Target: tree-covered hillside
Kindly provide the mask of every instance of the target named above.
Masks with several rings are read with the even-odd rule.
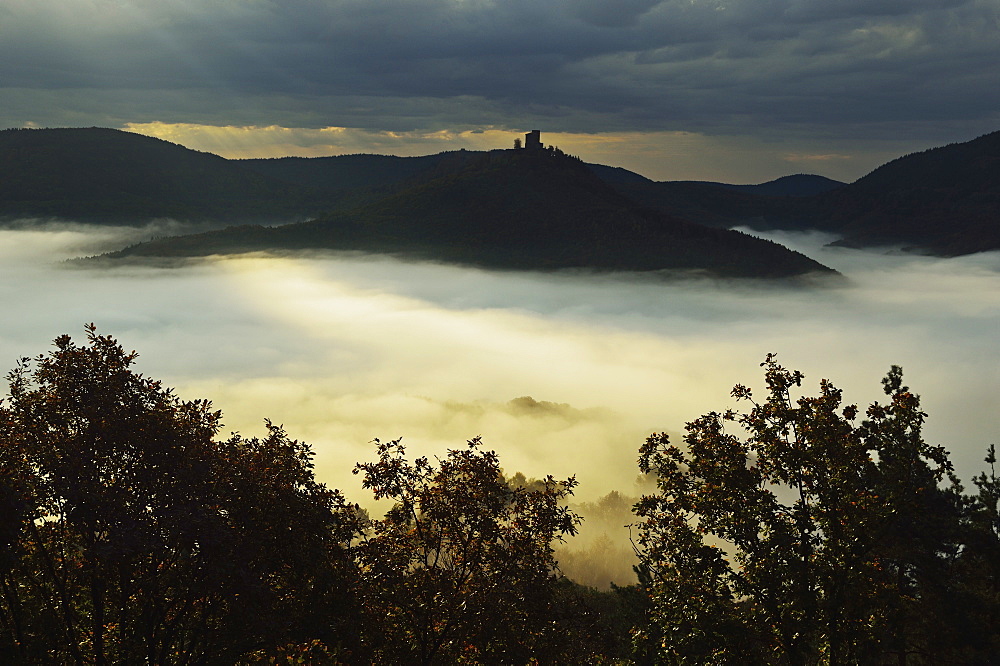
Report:
[[[744,225],[759,229],[825,230],[842,236],[841,245],[859,247],[893,245],[947,257],[1000,249],[1000,131],[963,143],[953,144],[898,158],[853,183],[806,196],[790,196],[780,188],[765,190],[764,185],[745,188],[698,182],[624,183],[616,186],[624,195],[659,210],[707,225],[725,227]]]
[[[855,246],[894,244],[915,247],[938,255],[951,256],[1000,249],[1000,132],[994,132],[965,143],[953,144],[898,158],[846,187],[817,198],[816,205],[821,214],[816,219],[817,223],[844,235],[844,244]]]
[[[512,150],[462,157],[457,164],[442,164],[400,191],[351,210],[335,212],[311,221],[273,228],[235,227],[219,231],[146,243],[109,255],[113,258],[148,256],[199,256],[254,251],[323,249],[377,252],[491,267],[546,270],[569,268],[642,271],[669,270],[701,271],[721,276],[782,278],[813,272],[832,273],[829,269],[779,245],[731,231],[712,229],[681,220],[638,206],[603,182],[579,160],[551,151]]]
[[[420,157],[349,155],[333,157],[230,160],[133,133],[97,128],[0,131],[0,221],[28,218],[62,218],[92,223],[135,224],[163,217],[218,226],[235,223],[276,223],[325,217],[319,226],[351,214],[362,227],[377,219],[392,226],[391,235],[399,240],[408,235],[403,226],[425,238],[431,229],[417,218],[429,216],[428,204],[440,205],[439,215],[449,226],[456,215],[451,197],[429,192],[433,181],[440,190],[449,175],[469,179],[475,163],[490,157],[502,162],[514,151],[473,152],[458,151]],[[594,191],[578,198],[580,177],[568,182],[548,174],[544,199],[560,204],[581,231],[577,239],[589,237],[601,246],[585,251],[568,243],[573,266],[592,251],[603,266],[623,263],[609,258],[615,244],[595,230],[617,228],[614,238],[627,237],[626,228],[645,237],[638,245],[625,243],[629,250],[648,244],[651,228],[666,225],[679,234],[679,221],[722,229],[744,224],[759,229],[817,229],[841,235],[845,246],[895,245],[946,256],[1000,249],[1000,131],[962,144],[954,144],[898,158],[848,186],[817,176],[798,174],[753,186],[683,181],[655,182],[624,169],[586,164]],[[484,197],[469,212],[490,225],[493,217],[519,211],[517,203],[545,185],[498,174],[498,185],[511,187],[504,198],[489,195],[490,186],[481,178],[475,186]],[[686,249],[690,245],[716,245],[724,257],[714,263],[753,263],[747,258],[735,260],[737,241],[701,243],[691,231],[666,263],[693,266],[704,263],[703,249]],[[403,212],[390,210],[395,204],[421,206],[404,226],[395,222]],[[531,218],[536,231],[561,218],[550,214],[548,221]],[[585,202],[598,202],[585,219],[578,216]],[[607,184],[618,190],[618,202],[610,205]],[[650,222],[652,210],[671,223]],[[651,264],[636,253],[630,262],[639,265]],[[406,239],[407,251],[414,250],[414,238]],[[753,272],[750,268],[736,268],[734,274]],[[686,265],[681,256],[698,256]],[[543,262],[555,261],[547,249]],[[652,246],[663,251],[664,243],[653,241]],[[555,189],[560,183],[569,187],[564,193]],[[518,218],[507,222],[517,229]]]
[[[110,129],[89,128],[81,129],[29,129],[0,131],[0,218],[53,217],[96,223],[135,223],[165,217],[183,220],[282,220],[314,214],[326,208],[321,193],[260,174],[212,154],[197,152],[162,140]]]

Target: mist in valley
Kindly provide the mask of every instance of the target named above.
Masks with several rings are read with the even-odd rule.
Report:
[[[182,399],[209,398],[224,414],[225,430],[261,435],[267,417],[315,449],[317,477],[370,507],[352,467],[375,456],[371,440],[403,438],[411,455],[439,455],[477,435],[498,454],[508,474],[577,476],[580,511],[588,520],[562,560],[570,576],[598,586],[609,576],[628,583],[628,506],[644,489],[635,463],[639,444],[653,431],[681,434],[684,423],[706,412],[735,406],[728,392],[738,382],[762,390],[761,360],[772,351],[783,365],[805,372],[804,392],[814,393],[824,376],[844,390],[845,400],[863,405],[883,397],[879,381],[892,364],[902,365],[906,383],[923,398],[927,440],[946,446],[962,480],[980,471],[987,444],[997,441],[1000,374],[996,342],[1000,324],[1000,252],[944,260],[887,250],[865,251],[826,247],[831,238],[821,235],[767,235],[844,273],[844,282],[817,288],[745,281],[665,280],[651,276],[496,272],[359,255],[218,258],[172,265],[96,265],[65,261],[115,248],[171,229],[99,229],[66,225],[0,231],[1,296],[6,320],[0,332],[0,367],[12,368],[18,359],[48,351],[52,339],[65,332],[82,339],[87,321],[139,353],[138,370],[173,387]],[[604,573],[604,561],[620,563],[613,573]]]

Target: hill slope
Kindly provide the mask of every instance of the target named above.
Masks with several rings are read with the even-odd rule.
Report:
[[[843,182],[812,174],[795,174],[781,177],[764,183],[743,185],[717,184],[721,187],[748,193],[774,197],[802,197],[815,195],[834,190],[844,186]]]
[[[97,128],[31,129],[0,131],[0,217],[63,217],[98,223],[118,223],[162,217],[195,220],[273,219],[305,216],[324,210],[319,193],[262,175],[216,155],[197,152],[162,140],[117,130]]]
[[[779,227],[784,220],[796,218],[795,212],[801,209],[808,198],[768,197],[723,186],[718,183],[691,181],[642,182],[615,183],[614,187],[618,192],[639,204],[694,223],[722,229],[743,225],[761,229]]]
[[[702,224],[724,228],[741,225],[759,229],[815,229],[842,234],[839,244],[858,247],[896,245],[944,256],[951,256],[1000,249],[1000,131],[964,143],[953,144],[897,158],[853,183],[830,189],[837,181],[808,181],[794,177],[792,192],[787,178],[756,186],[737,186],[687,181],[651,183],[632,182],[615,185],[620,192],[643,205]],[[808,196],[809,186],[822,190]]]
[[[845,183],[817,175],[809,174],[795,174],[758,184],[733,184],[705,181],[667,181],[679,185],[703,185],[746,193],[774,197],[804,197],[823,193],[842,187]]]
[[[845,236],[842,244],[856,246],[902,244],[945,256],[951,256],[1000,249],[1000,132],[994,132],[965,143],[953,144],[898,158],[844,188],[816,197],[814,201],[815,216],[808,225],[837,231]]]
[[[509,150],[482,154],[458,169],[445,171],[380,200],[348,212],[337,212],[312,221],[272,228],[241,227],[141,244],[109,256],[192,256],[260,250],[334,249],[392,253],[415,257],[499,268],[533,269],[591,268],[606,270],[697,270],[725,276],[780,278],[812,272],[831,273],[830,269],[779,245],[731,231],[706,228],[639,207],[601,181],[586,165],[576,159],[545,151]]]
[[[29,217],[61,217],[88,222],[118,224],[140,222],[159,217],[213,223],[289,221],[327,214],[327,224],[353,230],[353,243],[372,245],[376,227],[388,246],[395,237],[411,251],[434,234],[432,225],[418,221],[432,214],[459,220],[468,210],[451,210],[449,197],[420,189],[472,167],[486,153],[459,151],[410,158],[370,155],[262,160],[230,160],[141,135],[109,129],[0,130],[0,220]],[[796,175],[752,186],[682,181],[656,183],[624,169],[584,164],[589,180],[569,183],[552,176],[540,204],[561,222],[572,211],[583,222],[577,240],[565,239],[564,259],[556,260],[554,236],[537,259],[549,263],[580,263],[585,257],[583,237],[607,245],[594,260],[609,265],[652,265],[635,234],[651,233],[653,209],[663,218],[722,228],[745,224],[754,228],[819,229],[842,234],[842,244],[856,246],[894,244],[943,255],[956,255],[1000,248],[1000,131],[962,144],[954,144],[899,158],[848,186],[816,176]],[[527,183],[510,174],[502,177],[506,195],[490,195],[490,183],[478,183],[478,216],[494,226],[483,243],[495,248],[503,235],[503,215],[522,216],[533,207],[511,201],[529,198],[542,183]],[[547,220],[536,219],[537,225],[520,230],[528,238],[545,232]],[[618,238],[627,238],[628,256],[611,260]],[[616,215],[633,220],[608,233]],[[399,219],[409,219],[420,232],[407,231]],[[477,236],[464,229],[463,243]],[[434,252],[443,251],[442,238],[437,238]],[[609,185],[618,192],[613,204]],[[562,185],[575,196],[558,192]],[[366,218],[375,222],[357,227]],[[669,261],[683,263],[678,254]],[[495,151],[494,156],[515,151]]]
[[[461,161],[463,157],[479,154],[466,151],[450,151],[427,156],[403,157],[388,155],[358,154],[308,158],[298,157],[234,160],[237,164],[263,176],[290,184],[302,185],[331,194],[341,193],[348,190],[361,190],[384,189],[416,177],[449,161]]]

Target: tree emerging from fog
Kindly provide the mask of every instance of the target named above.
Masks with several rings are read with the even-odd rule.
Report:
[[[131,370],[137,354],[127,353],[111,337],[98,335],[90,326],[87,345],[77,345],[67,336],[59,337],[51,354],[23,360],[9,376],[10,398],[0,411],[0,562],[0,655],[5,663],[150,664],[231,663],[248,650],[297,640],[318,612],[328,626],[346,611],[328,591],[346,586],[347,545],[356,532],[356,512],[342,497],[314,481],[310,449],[269,423],[266,438],[215,440],[222,416],[206,400],[182,401],[158,383]]]
[[[529,488],[511,485],[503,475],[496,452],[482,450],[478,438],[434,463],[424,456],[409,462],[401,441],[377,442],[379,460],[356,467],[377,499],[389,498],[395,503],[382,520],[372,521],[356,551],[365,594],[365,635],[371,639],[376,663],[528,663],[534,658],[543,663],[570,663],[580,647],[567,641],[570,632],[560,620],[560,592],[553,543],[575,533],[580,519],[563,504],[577,483],[573,478],[559,482],[549,477]]]
[[[222,416],[205,400],[186,401],[132,369],[137,356],[90,326],[86,345],[61,335],[51,353],[22,361],[9,375],[9,398],[0,409],[0,656],[2,663],[112,664],[351,663],[573,663],[592,651],[578,628],[582,611],[557,568],[552,544],[576,532],[579,519],[565,504],[577,481],[548,478],[525,487],[504,479],[496,452],[482,450],[478,438],[433,464],[425,458],[407,461],[401,442],[377,443],[378,461],[357,465],[366,487],[396,503],[382,519],[368,521],[361,509],[314,479],[311,449],[268,421],[266,438],[217,438]]]
[[[0,662],[16,664],[583,664],[988,664],[1000,650],[1000,485],[992,446],[970,496],[956,482],[945,450],[922,439],[925,415],[895,366],[883,381],[888,400],[861,411],[824,379],[818,396],[799,396],[803,375],[765,360],[766,396],[759,400],[743,385],[733,390],[747,411],[711,412],[688,424],[683,447],[656,433],[641,448],[639,464],[658,489],[636,503],[640,584],[600,591],[568,580],[559,569],[555,547],[576,533],[581,517],[568,505],[577,481],[504,476],[498,455],[475,438],[440,458],[408,458],[402,441],[374,442],[376,459],[354,467],[365,488],[392,506],[377,520],[314,479],[312,450],[267,420],[267,436],[218,438],[222,416],[205,400],[186,401],[132,369],[137,356],[90,326],[85,345],[61,335],[49,353],[22,360],[9,375],[9,396],[0,407]],[[629,500],[612,493],[590,512],[616,515]]]
[[[921,433],[925,418],[917,396],[902,384],[901,370],[894,366],[883,381],[888,403],[873,403],[860,421],[858,407],[842,404],[842,392],[824,379],[817,397],[796,397],[803,375],[782,368],[770,355],[764,363],[767,395],[759,402],[748,388],[737,385],[732,395],[751,406],[746,412],[711,412],[688,424],[683,447],[672,445],[665,434],[653,434],[641,449],[640,468],[658,478],[658,493],[644,497],[635,508],[642,522],[637,544],[653,605],[648,626],[637,633],[639,647],[649,660],[666,664],[793,664],[966,663],[986,663],[997,648],[994,583],[975,564],[997,554],[996,531],[975,530],[975,523],[995,516],[995,479],[983,477],[976,483],[989,492],[963,498],[944,448],[926,443]]]

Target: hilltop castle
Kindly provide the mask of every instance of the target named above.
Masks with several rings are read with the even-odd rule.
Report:
[[[540,130],[530,130],[525,136],[523,148],[527,150],[542,150],[543,146],[540,139]],[[516,138],[514,144],[514,149],[521,149],[522,147],[521,138]]]
[[[557,146],[543,146],[540,136],[540,130],[532,130],[525,134],[524,142],[522,147],[522,141],[519,137],[514,139],[514,150],[524,150],[534,154],[556,156],[566,156]],[[573,157],[573,159],[579,160],[579,158]]]

